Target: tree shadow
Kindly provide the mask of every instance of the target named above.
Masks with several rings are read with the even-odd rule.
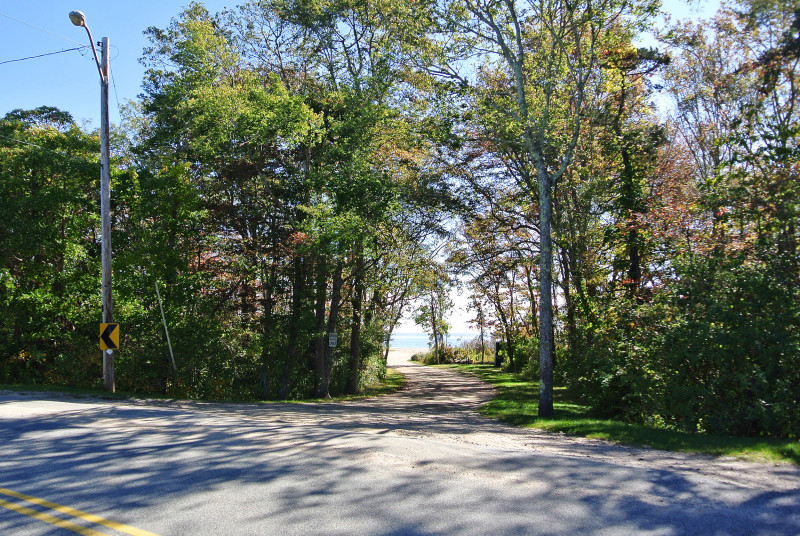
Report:
[[[559,451],[527,447],[531,432],[511,429],[480,417],[474,410],[492,395],[492,389],[448,372],[426,374],[426,381],[410,381],[405,391],[380,399],[328,404],[229,404],[132,401],[124,404],[82,400],[71,403],[64,410],[0,418],[0,485],[162,534],[377,534],[381,535],[650,533],[675,534],[800,534],[800,485],[790,490],[765,490],[667,468],[630,465],[609,456],[618,447],[600,442],[581,444],[579,450],[557,437],[548,439]],[[13,513],[0,511],[0,533],[12,534],[28,521]],[[483,444],[476,436],[497,437]]]

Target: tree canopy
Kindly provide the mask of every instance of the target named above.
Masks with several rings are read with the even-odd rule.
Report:
[[[124,328],[117,368],[120,389],[203,398],[288,399],[357,392],[385,371],[389,338],[402,317],[413,317],[431,334],[438,361],[454,288],[468,297],[481,333],[492,332],[510,368],[539,376],[539,415],[553,416],[553,385],[564,384],[592,407],[595,414],[692,432],[798,437],[800,415],[800,295],[797,65],[800,58],[800,4],[766,0],[726,2],[713,19],[699,23],[678,21],[660,30],[656,48],[639,47],[639,33],[655,25],[656,1],[443,1],[255,0],[215,15],[193,1],[164,28],[148,28],[143,92],[116,133],[112,175],[115,315]],[[75,124],[68,112],[44,106],[5,114],[0,129],[0,381],[92,385],[99,383],[94,321],[99,318],[98,137]],[[156,288],[175,352],[173,367],[167,351]]]

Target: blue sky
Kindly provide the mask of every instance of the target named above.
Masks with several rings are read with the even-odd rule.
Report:
[[[77,10],[84,12],[95,42],[105,36],[110,38],[111,66],[113,78],[110,90],[110,120],[115,123],[120,122],[115,103],[135,98],[139,94],[144,68],[138,61],[147,42],[142,32],[149,26],[165,27],[189,0],[141,0],[137,2],[108,0],[0,0],[0,62],[44,54],[87,45],[89,41],[85,30],[72,24],[67,16],[70,11]],[[15,108],[29,109],[44,105],[54,106],[72,113],[76,120],[89,119],[95,128],[99,123],[99,76],[90,49],[84,47],[81,51],[71,51],[23,61],[0,64],[0,116]],[[205,4],[213,13],[237,1],[208,0]]]
[[[144,68],[138,61],[147,42],[142,32],[149,26],[164,28],[189,0],[141,0],[134,2],[123,0],[0,0],[0,116],[16,108],[30,109],[45,105],[54,106],[71,113],[77,121],[88,121],[91,128],[98,127],[100,114],[99,77],[90,49],[63,51],[89,44],[85,29],[72,25],[67,14],[73,10],[83,11],[96,42],[105,36],[110,38],[112,81],[110,92],[110,118],[112,123],[119,123],[117,105],[136,98],[140,92]],[[673,18],[706,17],[715,11],[719,0],[664,0],[664,9],[672,14]],[[457,308],[451,318],[452,332],[468,331],[466,324],[467,314],[464,310],[465,299],[453,295]],[[213,13],[244,1],[240,0],[208,0],[203,3]],[[401,330],[414,332],[418,329],[407,321]],[[10,61],[54,52],[59,53],[21,61]]]

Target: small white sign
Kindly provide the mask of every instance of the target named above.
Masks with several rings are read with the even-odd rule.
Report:
[[[329,334],[329,347],[334,348],[337,346],[338,338],[337,333],[333,332]]]

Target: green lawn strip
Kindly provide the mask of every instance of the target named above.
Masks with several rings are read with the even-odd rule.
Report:
[[[647,446],[663,450],[700,453],[721,456],[729,456],[761,462],[788,462],[800,465],[800,441],[694,434],[611,420],[592,419],[588,407],[580,404],[570,397],[565,388],[555,388],[554,393],[554,418],[546,419],[538,417],[538,382],[526,378],[522,375],[505,372],[490,365],[447,365],[452,368],[475,375],[497,387],[498,395],[481,408],[481,414],[511,424],[590,438],[597,438],[628,445]]]
[[[292,400],[286,402],[303,403],[334,402],[339,402],[351,400],[357,400],[390,394],[400,390],[406,385],[406,378],[396,370],[388,367],[383,380],[366,386],[362,392],[356,395],[344,395],[322,399],[312,399]]]
[[[364,396],[371,397],[394,393],[402,389],[406,384],[406,380],[405,376],[396,370],[391,368],[387,368],[386,373],[382,381],[373,385],[369,386],[365,389]]]
[[[120,391],[113,393],[100,389],[77,388],[66,386],[29,385],[13,384],[0,384],[0,391],[29,392],[44,392],[65,394],[78,398],[84,398],[89,397],[107,399],[172,400],[180,400],[172,397],[157,394],[141,393],[128,393]],[[404,376],[396,370],[388,368],[383,380],[366,386],[359,395],[345,395],[323,399],[286,400],[281,402],[295,402],[299,403],[314,402],[337,402],[369,398],[393,393],[405,387],[406,380]],[[214,398],[198,400],[207,402],[262,403],[272,403],[276,401],[264,401],[233,399]]]
[[[36,392],[66,394],[78,398],[83,398],[88,397],[114,399],[139,398],[139,396],[128,393],[120,392],[110,393],[100,388],[81,388],[69,386],[59,385],[21,384],[0,384],[0,391],[9,391],[22,393],[29,392]],[[168,398],[154,395],[151,398]],[[148,398],[146,395],[141,398]]]

